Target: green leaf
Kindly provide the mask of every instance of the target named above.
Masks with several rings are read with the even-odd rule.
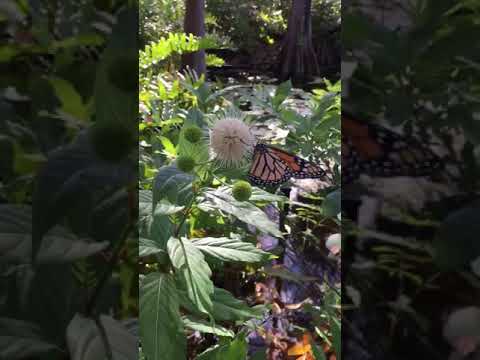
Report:
[[[229,337],[233,338],[236,334],[234,332],[223,327],[215,324],[209,323],[207,321],[191,317],[183,317],[183,321],[186,327],[204,333],[208,333],[223,337]]]
[[[56,224],[60,222],[67,215],[79,223],[90,224],[97,208],[99,199],[99,192],[107,191],[112,194],[130,184],[137,179],[135,165],[130,159],[124,159],[120,161],[107,161],[97,156],[94,145],[91,140],[91,132],[87,131],[78,135],[74,142],[50,153],[46,164],[42,166],[36,178],[36,184],[33,196],[32,230],[33,252],[32,256],[36,256],[37,252],[41,245],[43,236]],[[97,196],[85,196],[86,193],[92,195],[92,188],[99,190],[94,192]],[[114,217],[121,218],[116,214],[110,214]]]
[[[332,217],[336,217],[341,211],[341,191],[339,190],[335,190],[327,195],[324,200],[322,204],[322,212],[324,216]]]
[[[204,200],[197,206],[202,210],[208,212],[216,210],[220,210],[236,217],[241,221],[254,226],[262,232],[270,234],[278,237],[282,237],[282,234],[275,223],[271,221],[263,211],[251,203],[249,202],[240,202],[235,200],[224,187],[216,190],[207,190],[204,194]]]
[[[480,205],[475,204],[456,211],[447,217],[438,229],[436,237],[434,241],[435,261],[441,268],[452,270],[461,268],[480,256],[480,243],[477,236],[480,232]]]
[[[280,116],[282,121],[287,124],[290,125],[296,126],[304,121],[304,118],[299,114],[292,110],[288,109],[282,109],[280,112]]]
[[[172,204],[168,201],[168,200],[164,199],[157,203],[157,205],[155,211],[156,214],[165,215],[171,215],[177,213],[181,211],[186,207],[182,206],[176,206]]]
[[[27,153],[19,143],[15,141],[14,146],[15,155],[14,162],[14,170],[17,174],[22,175],[26,175],[36,173],[41,166],[41,165],[45,163],[47,159],[45,156],[40,153]]]
[[[152,214],[152,207],[153,195],[151,191],[149,190],[140,190],[139,193],[139,216],[141,217],[148,216]]]
[[[20,49],[17,47],[13,45],[3,45],[0,49],[0,63],[4,63],[9,62],[16,56],[21,53]]]
[[[104,360],[107,356],[103,336],[98,325],[94,319],[85,317],[77,313],[68,326],[67,331],[67,343],[71,360]],[[138,353],[137,346],[137,340],[121,323],[109,316],[100,315],[99,322],[104,330],[105,336],[114,359],[129,359],[136,358]]]
[[[175,157],[177,154],[175,146],[168,138],[163,136],[159,136],[159,139],[163,146],[165,153],[166,153],[172,157]]]
[[[32,249],[32,210],[30,206],[14,205],[0,205],[0,261],[19,262],[25,263],[30,261]],[[94,242],[90,239],[80,239],[70,231],[60,226],[54,226],[44,237],[37,256],[38,263],[63,263],[70,262],[87,257],[99,252],[108,246],[108,242]]]
[[[208,349],[197,357],[197,360],[226,360],[224,359],[233,360],[245,360],[247,357],[247,342],[244,334],[240,334],[233,340],[227,343]]]
[[[261,350],[255,351],[252,355],[250,359],[251,360],[267,360],[266,347],[262,347]]]
[[[163,255],[167,255],[165,250],[160,248],[156,242],[150,239],[145,239],[147,238],[140,237],[139,240],[139,256],[142,257],[159,254]]]
[[[155,212],[146,237],[153,240],[157,245],[161,249],[166,249],[167,243],[172,233],[173,226],[168,216],[162,214],[156,211]]]
[[[83,35],[79,34],[60,40],[52,42],[52,50],[57,50],[63,48],[75,48],[81,46],[98,46],[104,44],[104,39],[100,36],[96,34],[92,33],[93,34],[85,34]]]
[[[335,350],[335,354],[338,359],[341,359],[341,325],[339,320],[331,316],[330,321],[330,326],[332,333],[332,340],[333,346]]]
[[[272,100],[273,109],[278,110],[280,105],[282,104],[289,95],[291,91],[292,87],[292,84],[290,80],[288,80],[277,87],[275,94]]]
[[[17,360],[28,358],[39,358],[42,354],[51,353],[52,350],[60,351],[57,346],[48,342],[42,334],[42,329],[36,324],[20,320],[9,318],[0,318],[0,358],[5,359]]]
[[[263,314],[263,310],[260,308],[254,308],[250,307],[244,302],[234,297],[231,293],[224,289],[215,287],[212,298],[213,304],[213,310],[212,314],[215,319],[219,321],[229,321],[244,320],[254,318],[260,319]]]
[[[243,321],[254,318],[257,319],[261,319],[266,310],[266,306],[262,305],[250,307],[244,302],[234,297],[231,293],[224,289],[215,287],[212,297],[213,308],[211,314],[216,321]],[[203,315],[188,298],[186,294],[186,290],[179,289],[181,306],[188,310],[191,313],[201,316]]]
[[[221,58],[213,54],[207,54],[206,57],[206,62],[207,66],[220,67],[224,65],[225,63],[225,61]]]
[[[250,243],[241,241],[239,238],[229,238],[223,237],[219,238],[207,237],[206,238],[192,239],[191,240],[196,248],[212,256],[224,261],[256,262],[258,262],[269,259],[271,255],[256,247]]]
[[[209,314],[212,310],[212,301],[211,297],[214,291],[214,287],[210,278],[212,274],[210,268],[201,251],[197,249],[191,241],[185,238],[181,240],[173,237],[168,240],[167,248],[170,259],[173,265],[177,270],[177,274],[184,283],[186,287],[188,297],[200,312]]]
[[[153,199],[153,206],[155,207],[158,202],[163,199],[167,199],[172,204],[183,206],[188,204],[193,197],[192,184],[194,176],[185,173],[173,166],[165,166],[160,168],[154,180]]]
[[[270,193],[264,190],[257,187],[253,187],[252,190],[252,194],[249,200],[253,202],[257,201],[272,202],[279,202],[288,201],[288,198],[284,196]]]
[[[140,312],[139,317],[141,342],[143,351],[148,359],[186,359],[186,340],[183,330],[183,324],[180,316],[178,295],[173,276],[169,274],[155,273],[151,273],[144,278],[140,284]]]
[[[50,77],[48,80],[54,89],[56,95],[60,101],[62,106],[61,111],[70,115],[78,120],[87,121],[89,117],[89,113],[88,108],[84,103],[80,95],[71,83],[63,79],[56,77]]]
[[[322,348],[317,345],[318,344],[313,343],[312,346],[312,351],[315,358],[315,360],[327,360],[326,356]]]

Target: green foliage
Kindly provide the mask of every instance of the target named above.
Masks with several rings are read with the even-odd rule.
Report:
[[[143,50],[139,54],[139,65],[141,70],[145,70],[156,65],[161,61],[175,54],[182,54],[188,52],[194,52],[199,50],[212,49],[219,47],[214,39],[207,36],[199,39],[192,34],[178,33],[169,33],[167,37],[162,37],[157,41],[147,44]],[[212,61],[219,61],[215,58],[212,58]]]
[[[139,33],[142,46],[155,41],[159,38],[168,34],[178,32],[183,28],[183,19],[185,8],[184,1],[166,0],[139,0]]]
[[[227,86],[219,82],[212,83],[192,72],[179,73],[180,55],[186,52],[220,47],[224,37],[239,36],[238,27],[245,26],[252,18],[236,14],[234,23],[226,24],[230,14],[219,15],[229,5],[224,2],[207,1],[207,25],[210,35],[201,40],[178,32],[163,33],[140,50],[140,107],[139,112],[140,154],[140,217],[139,222],[140,250],[145,278],[140,283],[142,304],[148,304],[147,310],[140,309],[142,352],[147,359],[155,359],[163,347],[172,359],[186,357],[186,338],[193,330],[218,335],[218,343],[199,355],[199,359],[245,358],[247,349],[243,328],[253,319],[259,319],[267,314],[267,307],[252,307],[223,288],[218,279],[224,276],[223,267],[239,265],[241,274],[267,274],[259,269],[277,256],[257,248],[255,238],[248,229],[254,227],[255,231],[282,239],[284,235],[277,224],[266,215],[265,206],[269,203],[281,208],[288,199],[252,186],[245,181],[248,168],[224,169],[211,159],[208,141],[205,136],[217,120],[230,116],[244,119],[251,126],[262,126],[264,122],[273,118],[279,119],[272,128],[289,150],[314,160],[320,157],[327,158],[338,167],[340,106],[340,84],[321,83],[325,89],[311,93],[292,88],[291,82],[269,87],[260,86],[255,91],[238,84]],[[285,27],[286,13],[279,8],[281,2],[275,1],[273,5],[263,1],[259,6],[231,4],[242,14],[254,11],[254,21],[247,25],[252,34],[243,33],[240,44],[276,37]],[[325,207],[313,206],[301,214],[319,226],[327,217],[338,221],[337,193],[328,196],[332,188],[320,194],[321,199],[328,197]],[[153,285],[158,290],[166,285],[171,301],[156,298]],[[252,102],[252,113],[265,113],[261,116],[238,110],[240,102]],[[161,328],[161,323],[149,319],[172,319],[171,327]],[[221,60],[209,55],[207,63],[221,65]],[[261,35],[251,27],[262,22]],[[312,281],[307,277],[299,276],[297,282]],[[236,285],[240,289],[246,286],[243,280]],[[298,132],[289,131],[293,126],[299,128]],[[177,315],[180,307],[183,316]]]
[[[271,43],[275,42],[285,31],[287,26],[287,12],[290,7],[290,1],[267,1],[263,0],[254,2],[250,1],[233,1],[207,0],[207,10],[210,20],[206,25],[228,36],[237,47],[247,50],[252,50],[258,42]]]
[[[263,314],[265,310],[250,307],[243,301],[234,297],[227,291],[216,286],[213,275],[227,263],[243,264],[254,271],[276,256],[259,249],[251,241],[246,225],[251,225],[262,233],[282,238],[283,234],[262,209],[267,203],[283,204],[287,199],[252,186],[245,181],[246,169],[238,169],[230,174],[209,159],[208,141],[202,136],[215,120],[241,111],[231,107],[230,91],[239,90],[238,86],[217,88],[192,74],[178,79],[178,88],[184,92],[173,97],[163,97],[158,106],[169,107],[170,114],[176,114],[181,120],[177,126],[166,126],[168,118],[158,116],[151,127],[145,120],[145,113],[141,113],[141,126],[142,145],[140,167],[144,169],[140,184],[142,189],[140,201],[141,217],[140,221],[141,257],[149,263],[145,274],[174,274],[173,289],[178,297],[178,304],[173,305],[174,310],[180,306],[186,311],[181,324],[175,319],[178,328],[168,335],[168,331],[154,332],[152,321],[142,329],[142,338],[147,337],[148,346],[142,349],[148,358],[155,356],[156,347],[163,343],[165,336],[176,336],[183,331],[195,330],[220,336],[219,344],[202,353],[198,358],[217,358],[233,351],[241,354],[245,345],[240,328],[230,326],[232,321],[240,325]],[[313,93],[302,93],[302,103],[306,110],[303,115],[296,112],[298,104],[293,102],[291,82],[286,82],[270,91],[260,88],[244,97],[274,116],[280,115],[279,128],[292,125],[286,119],[298,119],[299,133],[288,134],[287,143],[293,143],[289,136],[303,137],[303,147],[309,146],[320,154],[339,152],[340,137],[335,131],[338,126],[340,86],[326,83],[326,90],[317,90]],[[313,206],[305,216],[320,222],[327,217],[337,219],[339,210],[338,193],[329,188],[323,196],[327,199],[323,208]],[[195,160],[196,164],[190,174],[180,171],[184,157]],[[171,352],[185,353],[185,343],[177,339],[168,346]],[[326,148],[322,147],[315,132],[323,124],[324,137],[328,139]],[[168,306],[157,306],[156,315],[162,318]],[[336,329],[332,321],[331,332],[325,335],[329,340]],[[310,123],[309,127],[301,128],[300,119]],[[307,277],[298,277],[297,282],[312,281]],[[259,125],[265,119],[257,118]],[[288,110],[291,117],[283,116]]]
[[[233,1],[229,0],[206,0],[206,22],[207,33],[217,39],[217,43],[230,48],[234,47],[250,52],[254,50],[259,43],[273,45],[283,36],[287,28],[288,16],[292,0],[263,0],[254,2],[246,0]],[[185,12],[185,5],[183,1],[164,0],[140,0],[140,35],[142,47],[172,33],[182,32]],[[340,12],[340,0],[313,0],[312,5],[312,21],[314,34],[324,34],[339,24]],[[210,60],[210,65],[215,66],[219,62]]]

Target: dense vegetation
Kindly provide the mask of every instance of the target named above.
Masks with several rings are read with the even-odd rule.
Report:
[[[203,39],[182,34],[184,2],[158,1],[141,1],[141,34],[144,47],[140,52],[140,165],[140,315],[141,355],[147,359],[269,359],[292,358],[319,359],[340,357],[339,217],[340,84],[318,77],[308,91],[293,87],[291,81],[279,82],[253,67],[242,69],[247,73],[229,72],[232,63],[244,50],[251,55],[261,46],[274,48],[286,30],[290,2],[207,1],[206,14],[207,34]],[[229,158],[229,148],[222,142],[230,140],[226,134],[234,131],[247,144],[255,137],[322,165],[329,175],[323,180],[299,180],[277,189],[273,187],[262,189],[246,182],[252,154]],[[200,76],[192,71],[181,71],[181,54],[207,48],[207,74]],[[333,13],[322,12],[335,24],[338,19],[338,8],[328,7]],[[327,2],[316,2],[312,8],[317,15]]]

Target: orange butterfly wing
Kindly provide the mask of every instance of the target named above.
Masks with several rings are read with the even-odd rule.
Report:
[[[425,146],[414,139],[400,135],[382,127],[361,122],[346,114],[342,114],[342,184],[352,182],[362,174],[377,177],[410,176],[414,177],[430,175],[441,166],[440,159]]]
[[[253,183],[261,185],[277,185],[288,180],[290,177],[299,178],[320,178],[326,175],[325,171],[317,165],[307,161],[295,155],[274,147],[263,144],[257,144],[255,148],[252,164],[249,173],[249,178]]]
[[[311,339],[310,335],[308,333],[304,333],[300,341],[298,341],[288,348],[287,352],[287,356],[296,358],[294,360],[314,360],[313,354],[312,347],[310,343]]]
[[[254,152],[252,164],[249,173],[249,180],[258,185],[276,185],[287,181],[291,176],[288,166],[279,158],[276,155],[269,152],[267,147],[262,147],[260,148],[256,147]]]

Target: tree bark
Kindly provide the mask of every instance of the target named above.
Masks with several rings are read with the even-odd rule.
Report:
[[[190,33],[198,37],[203,37],[205,34],[205,0],[186,0],[186,10],[184,24],[184,32],[188,35]],[[199,76],[206,73],[205,50],[201,50],[196,52],[187,53],[182,56],[182,69],[184,70],[188,68],[194,70]]]
[[[289,16],[287,32],[281,58],[283,61],[280,66],[280,79],[284,81],[290,78],[294,83],[303,83],[320,73],[317,57],[314,50],[312,38],[311,10],[312,0],[292,0],[292,8]]]

